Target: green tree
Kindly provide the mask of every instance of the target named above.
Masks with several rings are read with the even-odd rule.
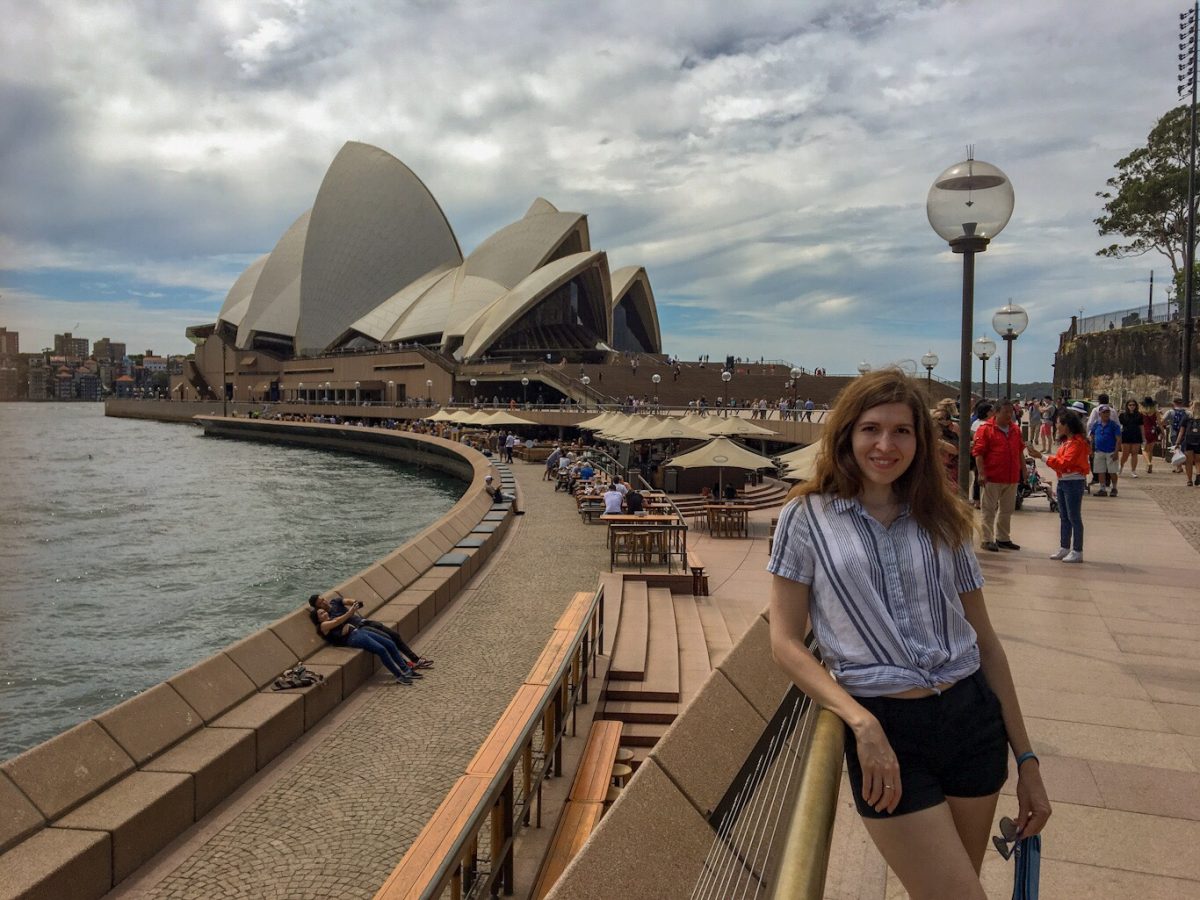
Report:
[[[1187,188],[1189,157],[1190,106],[1178,106],[1161,117],[1148,136],[1146,145],[1136,149],[1116,163],[1117,174],[1106,181],[1108,190],[1096,193],[1104,201],[1103,214],[1094,220],[1101,236],[1121,236],[1125,242],[1113,243],[1097,251],[1098,255],[1115,258],[1134,257],[1156,250],[1170,262],[1177,291],[1182,291],[1187,225]]]

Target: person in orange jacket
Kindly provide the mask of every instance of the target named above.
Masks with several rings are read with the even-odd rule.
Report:
[[[1084,427],[1080,416],[1072,411],[1064,411],[1058,418],[1056,429],[1060,445],[1057,453],[1046,458],[1046,462],[1058,475],[1057,496],[1060,519],[1060,549],[1049,558],[1070,563],[1082,563],[1083,537],[1084,532],[1081,514],[1082,498],[1086,488],[1089,471],[1090,446],[1084,434]]]
[[[1018,482],[1025,476],[1025,453],[1039,459],[1043,456],[1035,447],[1026,447],[1015,419],[1012,401],[1005,399],[998,403],[992,418],[981,423],[975,431],[972,443],[972,456],[976,458],[979,480],[981,484],[982,549],[997,553],[1000,549],[1019,550],[1020,546],[1011,540],[1010,529],[1011,518],[1015,505]]]

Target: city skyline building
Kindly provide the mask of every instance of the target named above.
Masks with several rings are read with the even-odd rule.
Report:
[[[61,356],[71,359],[88,359],[90,351],[90,341],[86,338],[75,337],[71,332],[54,335],[54,355]]]

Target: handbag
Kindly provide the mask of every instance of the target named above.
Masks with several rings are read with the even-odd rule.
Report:
[[[1176,447],[1170,461],[1173,466],[1179,466],[1185,464],[1186,457],[1182,449]]]

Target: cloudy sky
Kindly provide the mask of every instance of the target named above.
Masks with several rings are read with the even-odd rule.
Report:
[[[978,265],[976,333],[1010,296],[1029,310],[1033,325],[1017,344],[1015,379],[1048,378],[1057,335],[1080,306],[1092,314],[1145,303],[1151,268],[1162,286],[1170,274],[1159,256],[1119,262],[1096,258],[1096,190],[1174,100],[1178,3],[1114,0],[975,2],[806,0],[772,3],[385,0],[199,0],[193,3],[0,0],[0,325],[20,331],[23,351],[49,345],[55,332],[128,340],[132,348],[186,352],[185,325],[212,321],[236,275],[310,206],[327,166],[346,139],[375,143],[407,163],[437,196],[466,251],[522,213],[536,195],[588,214],[593,246],[608,250],[612,266],[644,264],[654,287],[669,353],[778,357],[836,372],[938,352],[944,377],[956,375],[962,265],[927,224],[924,205],[930,182],[974,143],[977,157],[1004,168],[1016,188],[1016,213]]]

